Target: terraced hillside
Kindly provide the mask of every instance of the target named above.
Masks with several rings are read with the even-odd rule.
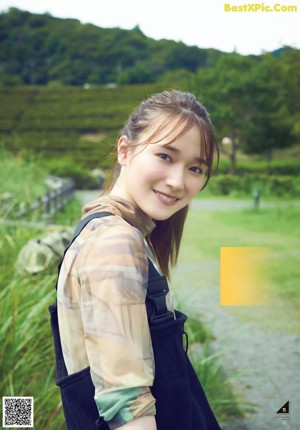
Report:
[[[108,157],[111,151],[111,145],[115,140],[121,127],[134,107],[138,105],[143,98],[147,97],[154,92],[162,90],[164,86],[156,84],[147,84],[147,85],[107,87],[98,87],[86,89],[81,87],[68,87],[56,88],[38,87],[0,88],[0,140],[4,142],[7,149],[17,152],[21,149],[31,151],[45,159],[57,159],[63,156],[69,158],[74,162],[88,168],[101,167],[105,168],[109,163]]]

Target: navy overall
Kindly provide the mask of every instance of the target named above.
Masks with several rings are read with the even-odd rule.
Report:
[[[183,346],[183,340],[184,326],[187,316],[177,310],[175,320],[173,313],[167,310],[165,297],[169,290],[166,278],[158,273],[149,259],[149,277],[146,301],[147,311],[155,362],[155,373],[154,384],[150,389],[156,401],[156,418],[157,430],[221,430],[206,398],[205,394]],[[56,357],[56,383],[60,388],[67,430],[109,430],[109,426],[99,414],[94,398],[94,386],[91,379],[89,367],[68,376],[63,356],[58,325],[57,307],[56,303],[49,307]],[[98,212],[88,216],[80,222],[66,251],[88,222],[93,218],[112,215],[108,212]]]

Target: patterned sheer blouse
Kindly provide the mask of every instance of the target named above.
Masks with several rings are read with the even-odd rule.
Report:
[[[82,209],[84,215],[99,211],[108,211],[116,215],[91,220],[69,249],[63,262],[58,283],[58,312],[60,332],[64,357],[68,373],[72,374],[90,366],[92,380],[95,387],[95,399],[99,412],[113,429],[142,416],[155,414],[155,400],[150,391],[154,378],[154,361],[145,303],[148,275],[147,248],[144,238],[156,226],[149,217],[121,198],[104,196],[92,201]]]

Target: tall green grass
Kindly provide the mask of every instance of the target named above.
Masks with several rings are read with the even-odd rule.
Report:
[[[14,155],[0,147],[0,170],[1,174],[0,189],[0,199],[1,205],[0,212],[0,216],[7,216],[9,213],[19,209],[24,205],[33,201],[38,197],[42,196],[47,190],[45,183],[46,173],[34,157],[25,151],[21,151],[18,155]]]
[[[36,276],[17,274],[15,264],[20,249],[31,239],[45,236],[49,228],[40,221],[15,222],[9,221],[6,216],[0,223],[0,283],[1,287],[0,296],[0,313],[1,317],[0,334],[1,347],[0,356],[1,377],[0,382],[0,396],[33,396],[35,403],[35,429],[59,430],[64,428],[59,392],[55,384],[55,374],[54,351],[49,322],[48,307],[55,299],[56,266]],[[1,192],[13,194],[17,203],[25,201],[29,202],[44,193],[45,189],[43,183],[46,173],[40,167],[39,163],[32,158],[20,157],[15,157],[2,151],[2,156],[0,164],[3,173],[3,180],[1,184]],[[75,200],[65,209],[64,214],[59,214],[56,219],[62,224],[69,225],[80,216],[79,204]]]
[[[63,429],[60,411],[60,401],[57,390],[53,382],[55,374],[53,347],[49,329],[49,320],[47,308],[55,299],[55,271],[33,276],[16,274],[14,266],[19,249],[32,237],[39,237],[45,233],[42,229],[30,228],[14,225],[0,224],[1,236],[0,251],[1,267],[0,282],[1,286],[0,301],[1,326],[0,331],[1,346],[0,355],[1,378],[0,383],[0,391],[2,396],[34,396],[35,404],[35,428],[58,430]]]

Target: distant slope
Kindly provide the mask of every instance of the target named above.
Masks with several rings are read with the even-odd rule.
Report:
[[[85,83],[98,84],[104,84],[113,82],[124,83],[135,83],[154,82],[166,72],[182,69],[192,72],[196,71],[199,67],[206,67],[221,55],[227,55],[213,49],[201,49],[195,46],[188,46],[181,42],[166,40],[157,41],[146,37],[137,26],[132,30],[126,30],[118,28],[105,29],[89,24],[81,24],[78,20],[55,18],[48,14],[32,14],[12,7],[8,12],[0,14],[0,63],[1,67],[0,80],[5,84],[46,84],[52,81],[56,81],[68,85],[81,85]]]

